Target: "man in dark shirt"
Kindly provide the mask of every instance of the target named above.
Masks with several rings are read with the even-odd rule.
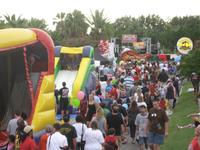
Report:
[[[68,102],[69,104],[68,96],[69,90],[66,86],[66,83],[64,82],[63,81],[62,86],[64,87],[59,90],[60,98],[60,107],[62,116],[64,116],[64,114],[68,114],[68,109],[67,111],[68,107]]]
[[[194,89],[194,93],[197,94],[199,91],[199,86],[200,78],[198,74],[194,72],[191,74],[191,78],[190,76],[192,84]]]
[[[67,137],[67,139],[70,150],[76,150],[76,141],[77,135],[76,130],[74,126],[70,125],[70,122],[69,124],[70,119],[69,115],[64,115],[64,118],[63,116],[64,123],[61,127],[60,132]]]
[[[148,122],[147,131],[149,131],[148,137],[149,145],[150,143],[150,148],[154,150],[160,150],[160,145],[164,143],[164,136],[167,136],[168,134],[168,118],[164,110],[162,110],[159,106],[159,101],[158,99],[154,99],[153,102],[153,107],[154,108],[150,109],[148,117]]]
[[[166,71],[163,69],[162,70],[158,76],[158,80],[162,82],[166,82],[168,79],[169,78]]]
[[[108,114],[106,118],[108,127],[108,129],[113,128],[114,128],[116,132],[115,133],[115,134],[118,138],[119,143],[121,140],[121,136],[122,130],[121,132],[123,125],[123,119],[121,113],[118,112],[119,106],[118,108],[118,103],[117,105],[116,103],[112,105],[112,112]]]

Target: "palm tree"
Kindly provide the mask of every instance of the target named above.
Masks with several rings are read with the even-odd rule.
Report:
[[[111,29],[109,28],[111,28],[108,18],[107,19],[104,15],[104,10],[98,11],[100,10],[96,10],[93,14],[91,11],[91,19],[87,19],[88,22],[90,26],[91,30],[91,36],[93,36],[96,40],[100,40],[102,38],[108,37],[108,34],[111,34],[107,32]]]
[[[60,34],[63,39],[65,35],[65,28],[66,30],[65,24],[65,20],[66,14],[63,12],[60,13],[58,13],[54,19],[53,17],[54,22],[53,20],[53,25],[56,25],[56,33],[57,31],[59,35]]]
[[[65,19],[65,24],[67,28],[67,31],[68,37],[83,37],[85,36],[87,32],[88,24],[86,23],[86,19],[85,15],[80,12],[81,11],[75,10],[71,13],[67,14],[67,15]]]
[[[43,30],[47,30],[47,25],[45,20],[43,19],[31,18],[31,20],[28,20],[28,25],[27,26],[31,28],[38,28]]]
[[[14,13],[12,16],[6,15],[4,15],[6,26],[7,27],[12,27],[14,28],[19,27],[23,27],[21,28],[26,27],[27,27],[27,20],[23,18],[21,18],[21,16],[16,17]]]
[[[0,29],[6,28],[5,27],[5,21],[1,19],[3,18],[0,16]]]

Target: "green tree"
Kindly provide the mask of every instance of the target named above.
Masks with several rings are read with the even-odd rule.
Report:
[[[149,15],[146,17],[142,16],[141,15],[138,19],[139,24],[142,28],[144,32],[144,36],[149,37],[153,38],[152,39],[152,42],[155,43],[158,41],[160,41],[161,35],[163,33],[166,31],[166,22],[161,18],[157,15]]]
[[[161,40],[162,38],[162,43],[168,48],[174,48],[179,38],[183,37],[187,37],[191,38],[194,42],[197,40],[199,40],[200,30],[199,31],[200,25],[200,16],[186,16],[182,17],[173,17],[170,21],[166,23],[167,25],[166,31],[163,34],[162,32]]]
[[[57,33],[56,34],[60,35],[60,36],[62,40],[65,36],[66,31],[65,20],[66,14],[63,12],[59,13],[58,13],[54,19],[53,17],[53,24],[56,25],[56,31]]]
[[[71,13],[67,14],[66,18],[65,19],[65,26],[67,27],[66,29],[68,37],[82,37],[86,36],[88,27],[88,24],[86,23],[86,19],[85,15],[80,12],[82,11],[75,10]]]
[[[32,19],[28,20],[27,27],[32,28],[38,28],[43,30],[47,30],[47,26],[49,25],[47,25],[45,20],[44,19],[30,18]]]
[[[101,39],[109,39],[111,37],[113,29],[112,28],[112,23],[111,25],[108,18],[104,16],[104,10],[98,11],[100,10],[96,10],[93,14],[91,11],[91,18],[87,20],[90,26],[91,31],[90,35],[93,39],[97,41]]]
[[[18,17],[14,14],[10,16],[8,15],[4,15],[5,20],[5,24],[7,28],[18,28],[16,27],[21,28],[27,27],[27,19],[23,18],[20,17],[22,16],[18,16]]]
[[[192,72],[196,72],[196,73],[200,74],[200,49],[195,49],[192,51],[188,53],[190,54],[183,56],[183,57],[181,61],[181,65],[180,66],[181,70],[181,74],[187,76],[191,75]]]
[[[0,29],[6,28],[5,27],[5,22],[0,15]]]

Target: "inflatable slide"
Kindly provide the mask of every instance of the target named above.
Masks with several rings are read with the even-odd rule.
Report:
[[[52,40],[49,35],[45,32],[41,30],[37,29],[28,29],[12,28],[10,29],[4,29],[0,30],[0,86],[0,144],[4,141],[6,128],[9,121],[13,117],[16,110],[23,112],[28,116],[28,124],[32,126],[35,134],[36,133],[43,129],[48,124],[53,124],[55,121],[55,111],[54,88],[54,45]]]
[[[75,48],[77,47],[55,47],[55,84],[57,89],[63,88],[62,87],[62,82],[66,82],[66,87],[70,88],[69,89],[69,94],[71,101],[70,101],[73,106],[74,100],[77,100],[77,94],[79,91],[83,91],[87,93],[89,93],[92,89],[96,89],[94,87],[96,83],[95,82],[94,76],[92,73],[92,69],[94,65],[93,56],[94,52],[93,48],[89,46],[84,46],[86,47]]]

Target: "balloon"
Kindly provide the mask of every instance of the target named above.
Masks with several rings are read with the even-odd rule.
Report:
[[[72,106],[77,107],[77,109],[80,105],[80,100],[78,99],[73,99],[72,102]]]
[[[174,62],[180,62],[181,58],[181,56],[176,56],[174,60],[176,61]]]
[[[85,95],[83,91],[79,91],[77,97],[79,100],[83,100]]]

